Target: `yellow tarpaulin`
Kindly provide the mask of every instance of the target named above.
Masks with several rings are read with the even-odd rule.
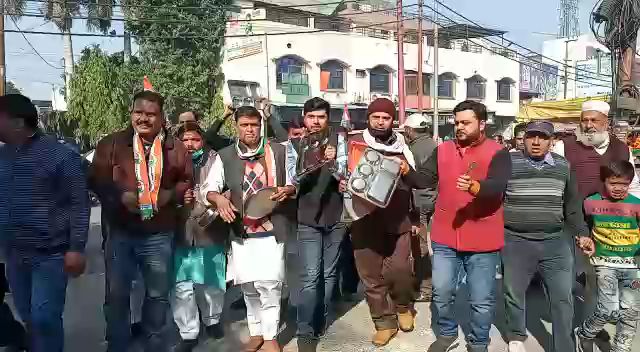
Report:
[[[518,121],[525,122],[532,120],[551,120],[559,122],[575,122],[579,120],[581,111],[582,104],[586,101],[592,100],[609,101],[609,96],[607,95],[594,97],[571,99],[570,100],[537,102],[521,105],[519,110]]]

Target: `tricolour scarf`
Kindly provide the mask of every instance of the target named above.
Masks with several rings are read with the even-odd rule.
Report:
[[[402,154],[405,158],[411,167],[415,168],[415,160],[413,154],[406,143],[404,137],[400,134],[395,131],[389,140],[393,142],[390,144],[386,144],[378,142],[370,133],[368,129],[363,130],[363,138],[366,144],[371,148],[377,151],[385,153],[396,154]]]
[[[150,148],[148,160],[147,159],[143,139],[135,132],[133,138],[133,148],[135,172],[137,181],[138,202],[142,220],[146,220],[151,219],[158,210],[158,199],[162,175],[163,165],[163,147],[164,133],[160,132],[155,138]]]

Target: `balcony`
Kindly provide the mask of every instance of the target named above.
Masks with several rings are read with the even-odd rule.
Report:
[[[303,103],[310,98],[310,90],[308,76],[307,74],[299,73],[283,73],[282,78],[282,87],[281,85],[282,92],[286,97],[286,103]]]

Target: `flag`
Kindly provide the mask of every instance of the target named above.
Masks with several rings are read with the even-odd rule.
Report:
[[[341,121],[340,126],[344,128],[348,131],[351,130],[351,122],[348,107],[348,106],[345,102],[344,107],[344,109]]]
[[[147,76],[144,76],[143,81],[143,89],[146,91],[154,91],[153,86],[152,86],[150,81]]]

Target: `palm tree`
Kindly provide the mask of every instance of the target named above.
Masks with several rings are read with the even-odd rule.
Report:
[[[73,18],[81,14],[82,9],[86,10],[88,14],[87,27],[91,30],[98,30],[105,34],[110,27],[110,20],[113,14],[114,0],[48,0],[43,3],[42,10],[46,19],[56,25],[63,34],[63,55],[64,61],[65,93],[67,97],[71,94],[70,89],[70,81],[74,68],[73,51],[71,34],[71,30],[73,23]]]

